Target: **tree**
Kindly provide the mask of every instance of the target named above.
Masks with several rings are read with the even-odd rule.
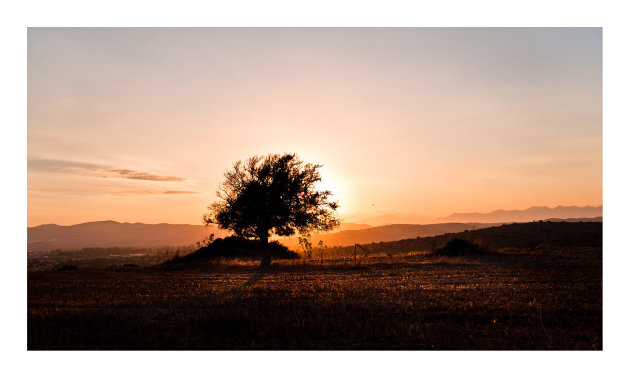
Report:
[[[210,212],[204,216],[204,223],[209,224],[217,224],[220,228],[232,230],[239,237],[259,239],[263,246],[263,254],[260,267],[268,267],[271,262],[267,247],[270,234],[281,236],[290,236],[296,234],[307,235],[312,231],[330,231],[339,225],[339,220],[334,216],[339,203],[328,200],[332,193],[327,190],[319,191],[314,185],[322,179],[318,169],[323,165],[305,163],[295,154],[270,154],[265,156],[254,156],[245,161],[238,161],[224,174],[225,180],[220,184],[217,193],[220,200],[211,204],[208,208]]]
[[[312,245],[309,238],[307,237],[299,237],[298,240],[300,246],[301,246],[304,253],[309,260],[312,256]]]

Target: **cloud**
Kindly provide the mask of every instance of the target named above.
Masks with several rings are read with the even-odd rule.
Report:
[[[110,178],[115,177],[131,179],[138,180],[161,181],[185,181],[185,179],[180,177],[174,176],[163,176],[157,175],[147,172],[142,172],[126,169],[95,169],[94,171],[97,173],[101,173],[101,177]]]
[[[28,169],[33,170],[72,173],[102,177],[103,178],[123,178],[135,180],[142,180],[166,182],[178,182],[185,181],[185,178],[174,176],[164,176],[158,175],[144,171],[138,171],[129,169],[115,168],[90,163],[61,160],[28,157]],[[179,193],[166,193],[169,194],[181,194]]]
[[[196,191],[176,190],[165,190],[167,191],[159,190],[154,190],[140,189],[138,190],[119,190],[109,191],[108,194],[119,195],[177,195],[196,194],[201,193]]]
[[[28,192],[32,194],[48,193],[53,192],[55,193],[72,195],[83,194],[87,192],[91,194],[105,195],[124,196],[131,195],[129,196],[138,195],[157,195],[155,196],[165,195],[169,196],[174,195],[192,195],[201,194],[205,192],[178,190],[161,190],[139,189],[132,189],[124,190],[126,189],[103,188],[98,190],[98,191],[74,188],[38,188],[28,187]]]
[[[106,168],[105,166],[89,163],[77,162],[62,160],[50,159],[42,158],[28,157],[27,161],[28,169],[34,170],[47,171],[69,171],[85,169],[85,170],[96,169],[102,169]]]

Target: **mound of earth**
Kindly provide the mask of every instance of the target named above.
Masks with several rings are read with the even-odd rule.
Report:
[[[218,238],[206,246],[202,247],[190,254],[183,257],[177,257],[170,262],[190,262],[202,259],[219,258],[233,258],[260,259],[263,254],[263,244],[257,240],[251,240],[234,236],[230,236],[225,238]],[[290,250],[287,247],[275,241],[267,244],[266,248],[269,255],[274,259],[295,259],[300,258],[300,255]]]

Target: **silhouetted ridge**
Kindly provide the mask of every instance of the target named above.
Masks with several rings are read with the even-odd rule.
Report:
[[[474,244],[481,245],[492,250],[498,250],[504,248],[533,248],[539,246],[566,247],[602,247],[602,222],[541,222],[517,223],[447,234],[430,237],[420,237],[388,242],[362,244],[370,250],[376,252],[404,253],[414,251],[433,251],[444,246],[453,238],[459,238]],[[339,253],[345,255],[352,255],[354,247],[350,246],[329,248],[328,252],[332,254]]]

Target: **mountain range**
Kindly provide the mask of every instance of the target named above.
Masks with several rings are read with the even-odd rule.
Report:
[[[480,222],[485,223],[528,222],[538,220],[543,220],[553,218],[563,219],[570,218],[590,218],[603,216],[603,207],[599,206],[595,207],[591,206],[577,207],[579,206],[558,206],[553,208],[546,206],[534,206],[524,210],[498,210],[487,213],[454,213],[446,217],[438,218],[436,223],[447,222]]]
[[[113,221],[97,221],[68,226],[62,226],[50,224],[27,228],[27,248],[28,252],[61,249],[78,249],[86,247],[141,247],[164,246],[184,246],[193,244],[198,241],[213,233],[218,237],[226,236],[227,232],[219,229],[215,226],[191,225],[187,224],[166,224],[121,223]]]
[[[425,237],[489,227],[504,223],[519,222],[527,222],[536,220],[571,221],[601,221],[602,207],[593,207],[559,206],[555,208],[543,207],[534,207],[524,210],[499,210],[489,213],[456,213],[431,224],[392,224],[374,227],[363,223],[342,223],[338,231],[324,234],[313,234],[311,240],[314,248],[320,240],[327,246],[338,246],[392,241],[408,238]],[[78,249],[88,247],[137,247],[182,246],[191,245],[213,233],[217,237],[224,237],[229,233],[214,226],[209,226],[182,224],[165,224],[121,223],[113,221],[99,221],[67,226],[48,224],[27,228],[27,251],[32,252],[59,249]],[[298,237],[280,238],[282,243],[292,248],[299,248]]]

